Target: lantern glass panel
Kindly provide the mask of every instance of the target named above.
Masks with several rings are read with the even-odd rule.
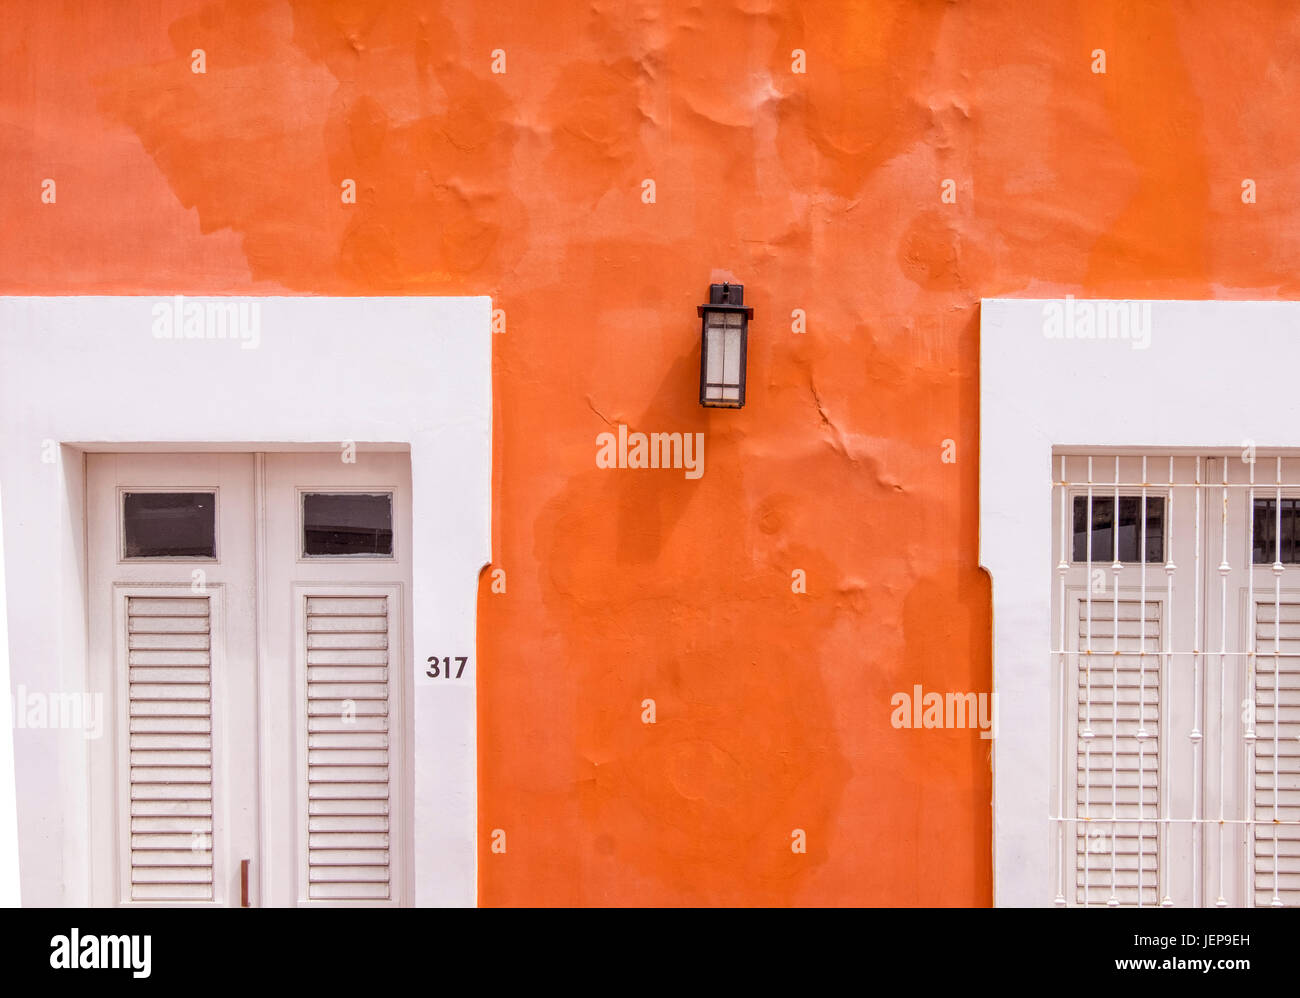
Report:
[[[722,396],[724,400],[739,401],[739,386],[741,374],[741,330],[742,316],[737,313],[727,313],[723,350],[723,371],[721,380],[726,384]]]
[[[705,326],[706,374],[705,398],[710,401],[729,402],[739,402],[742,358],[741,341],[744,318],[739,312],[716,312],[707,314]]]
[[[714,313],[709,315],[706,325],[706,343],[707,353],[706,376],[706,398],[719,401],[723,398],[719,384],[724,363],[724,343],[725,329],[721,315]]]

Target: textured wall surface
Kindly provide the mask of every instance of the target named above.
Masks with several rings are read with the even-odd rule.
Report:
[[[1290,106],[1300,84],[1300,18],[1289,3],[820,3],[170,2],[60,3],[6,2],[0,47],[0,293],[491,294],[508,319],[495,343],[494,566],[506,569],[507,592],[480,594],[480,892],[482,904],[982,904],[991,900],[989,743],[970,730],[899,731],[889,725],[893,692],[989,689],[989,581],[977,567],[978,299],[983,296],[1294,297],[1300,145]],[[710,412],[698,407],[698,304],[721,277],[742,281],[754,309],[746,409]],[[705,474],[597,468],[595,436],[613,426],[705,434]],[[657,724],[640,723],[645,697],[657,700]],[[358,203],[341,203],[340,184],[354,178]],[[508,833],[506,854],[488,848],[496,828]],[[794,828],[806,830],[807,853],[791,852]],[[806,311],[807,333],[792,333],[792,310]],[[807,594],[792,593],[793,570],[806,572]],[[44,179],[57,181],[56,203],[42,203]]]

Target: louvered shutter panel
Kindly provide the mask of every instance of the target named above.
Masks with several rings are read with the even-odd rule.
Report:
[[[1093,599],[1091,613],[1091,655],[1087,654],[1089,630],[1086,601],[1080,601],[1078,628],[1077,713],[1077,789],[1076,903],[1134,905],[1158,903],[1158,860],[1160,687],[1161,609],[1159,602],[1146,602],[1144,622],[1142,602],[1133,600],[1114,601]],[[1083,818],[1120,820],[1087,821]]]
[[[390,784],[388,718],[388,677],[389,617],[387,597],[313,596],[307,599],[306,625],[308,765],[308,898],[320,900],[370,900],[390,898],[389,832],[390,828]]]
[[[1286,906],[1300,905],[1300,825],[1273,823],[1300,820],[1300,602],[1283,601],[1279,610],[1271,599],[1257,602],[1256,622],[1255,733],[1252,795],[1254,810],[1253,873],[1254,903],[1258,906],[1273,905],[1275,886],[1277,899]],[[1280,616],[1280,631],[1276,625]]]
[[[127,599],[128,706],[130,829],[130,895],[133,900],[209,900],[213,899],[213,801],[210,607],[208,597],[131,597]]]

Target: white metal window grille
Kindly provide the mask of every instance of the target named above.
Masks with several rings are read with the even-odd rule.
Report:
[[[1157,825],[1143,820],[1159,813],[1159,669],[1157,655],[1160,648],[1161,603],[1127,600],[1080,601],[1081,613],[1077,613],[1080,665],[1076,679],[1077,806],[1087,820],[1076,825],[1076,904],[1156,904]]]
[[[1300,456],[1247,451],[1209,453],[1056,453],[1052,462],[1053,543],[1052,642],[1055,744],[1053,797],[1056,881],[1051,892],[1057,905],[1148,906],[1300,906],[1300,511]]]
[[[1300,599],[1283,597],[1279,603],[1269,599],[1256,600],[1256,619],[1255,732],[1251,793],[1254,812],[1253,839],[1254,904],[1300,906],[1300,829],[1293,821],[1300,816]],[[1274,815],[1289,816],[1292,825],[1274,825]]]

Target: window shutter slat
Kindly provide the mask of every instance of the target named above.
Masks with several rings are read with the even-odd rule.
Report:
[[[1158,904],[1159,854],[1158,819],[1160,806],[1159,767],[1161,606],[1158,602],[1125,600],[1104,599],[1092,601],[1090,627],[1086,600],[1079,605],[1078,640],[1076,756],[1076,902],[1080,904],[1129,906]]]
[[[1271,599],[1256,602],[1255,735],[1252,798],[1255,820],[1252,852],[1254,905],[1267,907],[1274,903],[1275,875],[1277,900],[1286,907],[1300,905],[1300,825],[1272,823],[1300,820],[1300,601],[1283,601],[1278,608]]]
[[[210,610],[208,597],[127,597],[127,611],[130,834],[129,838],[130,896],[135,901],[197,901],[213,899],[212,803],[213,799]]]
[[[308,898],[315,900],[383,900],[391,898],[390,825],[391,772],[388,751],[388,649],[390,640],[387,598],[315,596],[307,598],[305,646],[307,681],[305,710],[307,730],[307,844]]]

